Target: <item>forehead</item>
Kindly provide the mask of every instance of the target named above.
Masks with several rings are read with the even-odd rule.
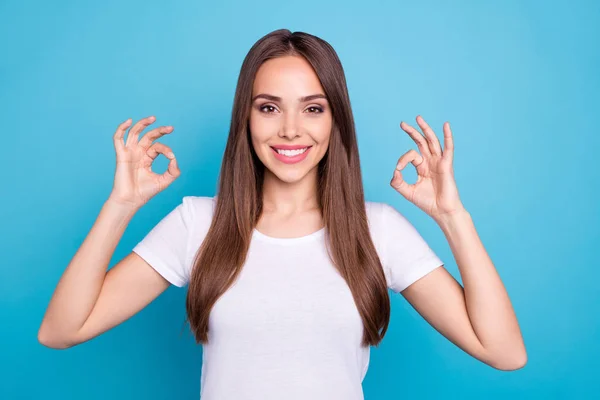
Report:
[[[282,97],[287,95],[296,97],[324,92],[318,77],[316,73],[308,61],[302,57],[298,56],[285,56],[272,59],[265,62],[260,66],[255,78],[253,86],[253,96],[260,93],[266,93]]]

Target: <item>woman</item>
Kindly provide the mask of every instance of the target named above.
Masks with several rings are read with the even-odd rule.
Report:
[[[305,33],[276,30],[257,41],[243,62],[236,90],[229,136],[224,154],[217,195],[213,197],[185,196],[182,203],[157,224],[129,254],[106,273],[112,254],[133,214],[156,194],[170,185],[180,174],[172,149],[154,140],[173,131],[171,125],[154,128],[138,139],[141,132],[156,120],[150,116],[132,126],[125,142],[123,138],[132,121],[121,123],[113,137],[118,159],[113,189],[90,232],[59,281],[39,330],[39,342],[54,348],[67,348],[91,339],[133,316],[171,285],[189,285],[186,304],[188,321],[197,341],[203,343],[202,399],[363,399],[361,383],[367,371],[370,345],[378,345],[386,333],[390,316],[388,288],[403,295],[432,326],[467,353],[498,370],[514,370],[526,364],[526,354],[520,330],[505,289],[474,228],[472,221],[459,198],[452,170],[453,144],[449,123],[444,124],[444,151],[432,130],[420,116],[416,119],[425,136],[404,122],[400,126],[415,141],[421,153],[411,150],[400,157],[390,185],[433,218],[445,233],[464,281],[464,290],[414,228],[397,210],[385,203],[365,202],[354,125],[342,64],[331,46],[320,38]],[[160,176],[151,172],[151,164],[160,152],[170,159],[168,170]],[[401,172],[409,162],[417,168],[419,178],[413,186],[403,181]]]

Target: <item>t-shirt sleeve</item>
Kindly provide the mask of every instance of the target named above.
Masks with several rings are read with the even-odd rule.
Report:
[[[191,196],[185,196],[180,204],[155,225],[152,229],[132,250],[141,257],[168,281],[175,286],[181,287],[187,284],[189,279],[190,261],[188,250],[193,224],[193,206]]]
[[[397,293],[402,291],[415,282],[444,263],[430,247],[414,226],[399,212],[393,207],[385,203],[380,203],[380,227],[383,245],[383,256],[382,262],[386,276],[388,287]]]

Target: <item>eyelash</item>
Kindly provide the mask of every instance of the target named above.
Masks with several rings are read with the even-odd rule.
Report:
[[[311,109],[313,108],[317,110],[319,111],[317,112],[312,112],[310,113],[316,114],[323,113],[323,108],[321,107],[315,106],[311,106],[307,108]],[[267,107],[275,108],[274,106],[270,105],[263,105],[259,107],[259,110],[264,113],[269,114],[274,113],[272,112],[267,112],[262,110]]]

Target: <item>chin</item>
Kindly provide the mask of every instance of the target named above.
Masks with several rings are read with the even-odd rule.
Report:
[[[286,183],[294,183],[300,181],[308,174],[306,170],[299,168],[294,169],[296,170],[285,171],[281,169],[270,169],[271,173],[275,175],[278,179]]]

